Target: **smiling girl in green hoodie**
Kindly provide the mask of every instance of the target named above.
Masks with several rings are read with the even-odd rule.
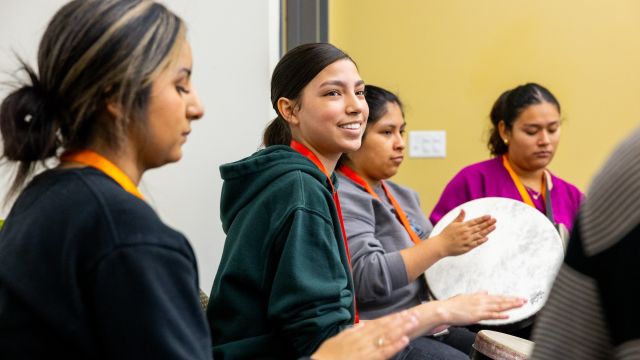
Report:
[[[306,44],[291,50],[280,61],[274,71],[271,84],[271,102],[278,116],[269,126],[264,135],[265,149],[237,162],[221,166],[220,171],[224,181],[221,199],[221,220],[227,236],[222,257],[212,290],[207,313],[212,332],[214,359],[279,359],[309,356],[324,340],[359,321],[355,304],[349,254],[333,172],[342,153],[359,149],[369,110],[364,97],[364,84],[352,59],[342,51],[329,44]],[[485,318],[505,317],[500,312],[522,304],[522,300],[477,294],[446,301],[420,305],[415,308],[419,324],[416,333],[429,331],[442,324],[470,323]],[[385,339],[381,337],[370,343],[372,347],[384,347]]]

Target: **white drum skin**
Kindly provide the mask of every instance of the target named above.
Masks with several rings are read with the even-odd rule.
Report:
[[[430,237],[437,235],[464,209],[466,214],[465,221],[487,214],[497,219],[496,229],[488,235],[488,241],[463,255],[446,257],[433,265],[424,273],[431,292],[436,299],[446,299],[456,295],[485,291],[494,294],[517,296],[527,299],[527,303],[523,307],[508,311],[509,319],[489,320],[481,321],[480,324],[489,325],[511,324],[529,318],[539,311],[546,301],[551,287],[564,256],[563,244],[557,231],[551,222],[538,210],[522,202],[506,198],[490,197],[473,200],[456,207],[444,216],[435,226]]]

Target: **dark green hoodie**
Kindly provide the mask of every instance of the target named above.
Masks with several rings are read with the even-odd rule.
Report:
[[[353,286],[349,263],[328,178],[311,161],[288,146],[272,146],[238,162],[222,165],[219,170],[224,181],[221,199],[221,217],[224,230],[227,236],[222,257],[212,290],[207,315],[212,331],[214,359],[284,359],[310,355],[323,341],[354,322]]]

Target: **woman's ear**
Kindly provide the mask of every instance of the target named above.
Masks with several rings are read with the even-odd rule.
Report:
[[[110,115],[115,119],[119,119],[123,117],[124,114],[121,103],[118,102],[112,99],[108,99],[105,103],[106,103],[106,109],[109,114]]]
[[[507,131],[505,122],[502,120],[500,120],[498,124],[498,128],[499,134],[502,140],[504,141],[508,141],[508,131]]]
[[[284,97],[280,97],[277,102],[278,111],[286,122],[292,125],[297,125],[299,122],[297,118],[295,113],[295,109],[296,103],[292,100]]]

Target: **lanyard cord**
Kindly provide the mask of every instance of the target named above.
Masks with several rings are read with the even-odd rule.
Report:
[[[92,150],[86,149],[82,150],[66,153],[61,156],[61,161],[74,162],[96,168],[111,178],[120,185],[123,189],[137,197],[144,200],[143,196],[130,178],[116,165],[103,156]]]
[[[527,204],[535,208],[536,208],[529,194],[525,188],[524,185],[519,177],[512,168],[505,153],[502,158],[503,166],[505,167],[518,191],[521,196],[522,200]],[[541,183],[541,187],[542,189],[541,193],[545,204],[545,210],[547,218],[553,223],[555,223],[553,215],[550,192],[549,187],[547,184],[546,173],[543,172]]]
[[[385,181],[381,181],[382,188],[395,210],[397,217],[407,232],[414,244],[418,244],[422,241],[412,228],[409,220],[406,214],[401,207],[384,182]],[[341,165],[338,170],[344,175],[359,185],[373,197],[380,201],[380,199],[368,183],[352,169],[345,165]]]
[[[330,175],[318,157],[309,149],[304,145],[292,139],[290,145],[292,148],[306,157],[311,161],[326,175],[331,187],[333,198],[338,215],[345,248],[351,272],[353,272],[351,265],[351,259],[344,223],[339,198],[334,186]],[[355,295],[355,290],[354,292],[354,301],[355,323],[359,323],[359,313],[357,309]]]

